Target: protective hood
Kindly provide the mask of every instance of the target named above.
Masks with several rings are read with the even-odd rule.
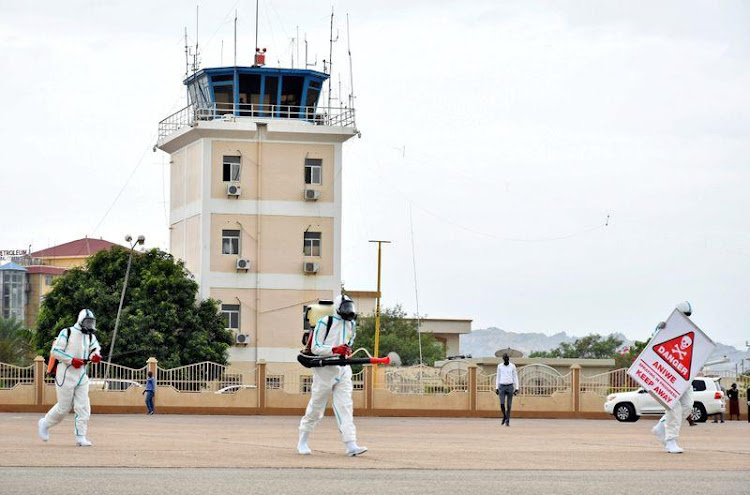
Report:
[[[94,313],[89,309],[82,309],[79,313],[77,321],[75,327],[85,333],[93,333],[96,329],[96,319]]]
[[[342,295],[337,297],[334,301],[334,306],[338,315],[343,319],[347,321],[351,321],[355,320],[357,316],[355,303],[350,297],[345,295]]]

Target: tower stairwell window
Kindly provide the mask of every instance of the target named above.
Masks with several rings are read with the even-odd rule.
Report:
[[[223,156],[223,174],[222,174],[224,182],[237,182],[240,180],[241,160],[241,156]]]
[[[225,329],[239,331],[240,305],[238,304],[221,304],[221,312],[224,319]]]
[[[303,252],[305,256],[313,256],[317,257],[321,256],[321,232],[304,232],[304,241]]]
[[[322,159],[305,158],[305,184],[312,185],[318,185],[322,184]]]
[[[237,255],[239,254],[240,234],[240,230],[222,230],[222,254]]]

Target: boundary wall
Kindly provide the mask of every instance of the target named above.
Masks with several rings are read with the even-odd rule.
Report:
[[[310,397],[312,371],[289,363],[267,363],[260,360],[254,369],[243,369],[206,362],[170,369],[160,368],[156,359],[150,358],[142,369],[133,369],[113,364],[108,372],[104,363],[89,366],[92,413],[145,413],[143,392],[148,370],[157,378],[155,406],[159,414],[285,415],[302,416]],[[353,375],[355,416],[406,417],[499,417],[499,402],[495,392],[495,374],[486,374],[474,364],[466,363],[449,369],[420,366],[399,368],[365,365]],[[591,376],[582,375],[580,365],[574,364],[565,376],[549,366],[534,364],[519,368],[520,389],[513,401],[513,417],[542,418],[611,418],[602,411],[607,395],[637,388],[622,369]],[[0,363],[0,412],[46,412],[56,401],[54,378],[45,376],[46,367],[43,357],[38,356],[30,367],[19,367]],[[743,420],[747,418],[747,411],[741,408]]]

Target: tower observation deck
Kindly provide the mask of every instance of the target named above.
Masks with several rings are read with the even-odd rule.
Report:
[[[222,120],[227,121],[266,121],[270,119],[291,119],[313,126],[343,127],[356,132],[354,108],[342,107],[334,108],[320,107],[319,100],[323,84],[330,76],[317,71],[302,69],[274,68],[254,66],[242,67],[204,68],[184,80],[188,90],[189,105],[159,122],[159,142],[170,139],[171,135],[187,127],[194,127],[202,121]]]

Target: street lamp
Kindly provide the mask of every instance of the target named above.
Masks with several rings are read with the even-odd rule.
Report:
[[[145,244],[145,238],[143,235],[139,235],[135,241],[131,243],[129,257],[120,301],[116,318],[116,321],[111,342],[102,388],[105,389],[106,385],[106,380],[108,376],[115,342],[117,333],[126,290],[129,278],[129,274],[130,270],[135,246]],[[125,237],[126,242],[130,243],[133,239],[131,235],[127,234]]]

